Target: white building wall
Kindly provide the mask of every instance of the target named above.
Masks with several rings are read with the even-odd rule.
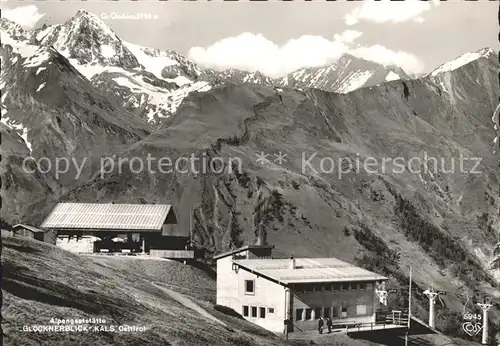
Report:
[[[85,236],[77,240],[75,236],[75,238],[69,239],[69,242],[67,237],[61,238],[56,238],[56,246],[70,252],[79,253],[93,253],[93,249],[94,243],[97,238],[89,236]]]
[[[217,290],[216,297],[216,304],[229,307],[234,309],[237,304],[238,296],[238,274],[232,270],[232,256],[228,256],[217,260],[217,277],[216,286]],[[235,309],[237,312],[241,312],[239,310]]]
[[[285,311],[285,287],[261,277],[259,277],[241,268],[236,273],[232,267],[232,256],[228,256],[217,261],[217,304],[231,308],[241,315],[247,320],[260,326],[270,331],[278,333],[283,333],[284,329]],[[255,293],[251,294],[245,293],[245,280],[253,280]],[[249,316],[244,316],[243,310],[243,306],[248,306]],[[257,307],[257,317],[252,317],[252,307]],[[260,308],[265,308],[265,318],[260,317]],[[274,312],[270,313],[269,308],[274,309]]]
[[[286,319],[285,306],[285,287],[261,277],[259,277],[241,268],[238,272],[238,305],[236,311],[243,315],[243,306],[249,306],[249,316],[242,316],[247,320],[275,333],[284,333],[284,320]],[[255,286],[255,295],[245,293],[245,280],[254,280]],[[260,318],[260,307],[266,308],[265,318]],[[251,307],[257,307],[257,317],[252,317],[251,312]],[[274,309],[274,313],[269,313],[269,308]]]

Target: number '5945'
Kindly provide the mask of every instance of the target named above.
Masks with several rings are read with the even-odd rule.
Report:
[[[463,315],[464,320],[481,320],[482,318],[483,317],[479,314],[478,314],[467,313]]]

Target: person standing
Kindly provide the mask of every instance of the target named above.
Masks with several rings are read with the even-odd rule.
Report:
[[[322,318],[320,317],[318,321],[318,328],[319,334],[322,334],[323,330],[324,322]]]
[[[328,333],[331,333],[332,327],[332,321],[329,316],[326,319],[327,329],[328,327]]]

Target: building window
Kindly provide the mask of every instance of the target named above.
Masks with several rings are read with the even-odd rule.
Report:
[[[306,313],[305,320],[312,320],[312,310],[311,308],[307,308],[305,311]]]
[[[268,308],[268,313],[271,313],[269,314],[274,313],[274,308]]]
[[[255,294],[254,280],[245,280],[245,294]]]
[[[332,285],[330,284],[324,284],[323,286],[323,290],[326,292],[331,292],[332,290]]]
[[[300,285],[295,287],[295,292],[298,293],[304,293],[304,289],[303,286]]]
[[[353,284],[349,284],[349,290],[354,291],[358,290],[357,289],[357,284],[355,283],[351,283]]]
[[[356,310],[357,315],[366,315],[366,311],[367,309],[366,305],[357,305]]]
[[[249,307],[247,306],[243,306],[243,316],[248,317],[249,315]]]
[[[326,308],[324,308],[324,312],[323,316],[326,318],[327,317],[331,317],[330,314],[330,308],[328,307]]]
[[[315,315],[315,319],[318,320],[321,316],[322,308],[316,308],[314,309]]]
[[[342,307],[341,310],[341,318],[347,318],[347,307]]]
[[[296,309],[296,321],[301,321],[303,316],[303,309]]]
[[[359,283],[358,285],[358,289],[361,290],[365,290],[366,288],[366,287],[365,283]]]
[[[340,284],[333,284],[333,290],[336,291],[340,291]]]
[[[257,318],[257,307],[253,306],[251,308],[251,317],[256,318]]]
[[[344,291],[348,291],[349,289],[349,284],[345,283],[344,282],[341,286],[341,290]]]
[[[258,317],[263,318],[265,318],[266,312],[266,308],[264,307],[260,307],[260,316]]]
[[[368,290],[372,290],[373,288],[373,284],[372,283],[368,283],[367,285],[366,283],[366,289]]]

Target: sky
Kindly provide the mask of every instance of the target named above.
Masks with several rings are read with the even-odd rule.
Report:
[[[399,2],[389,1],[346,1],[326,2],[322,0],[285,2],[281,1],[255,2],[244,1],[232,2],[213,1],[157,2],[146,1],[124,2],[117,1],[107,2],[91,1],[58,1],[1,3],[2,15],[28,28],[37,28],[44,24],[59,24],[71,18],[78,9],[85,9],[101,18],[122,40],[149,47],[174,50],[202,66],[219,69],[238,68],[253,71],[260,71],[272,77],[278,77],[303,67],[328,65],[346,53],[384,64],[394,64],[400,66],[408,73],[426,73],[464,53],[488,47],[498,50],[498,2],[485,0],[469,2],[461,1],[449,1],[445,2],[409,0]],[[134,15],[141,18],[131,19]]]

